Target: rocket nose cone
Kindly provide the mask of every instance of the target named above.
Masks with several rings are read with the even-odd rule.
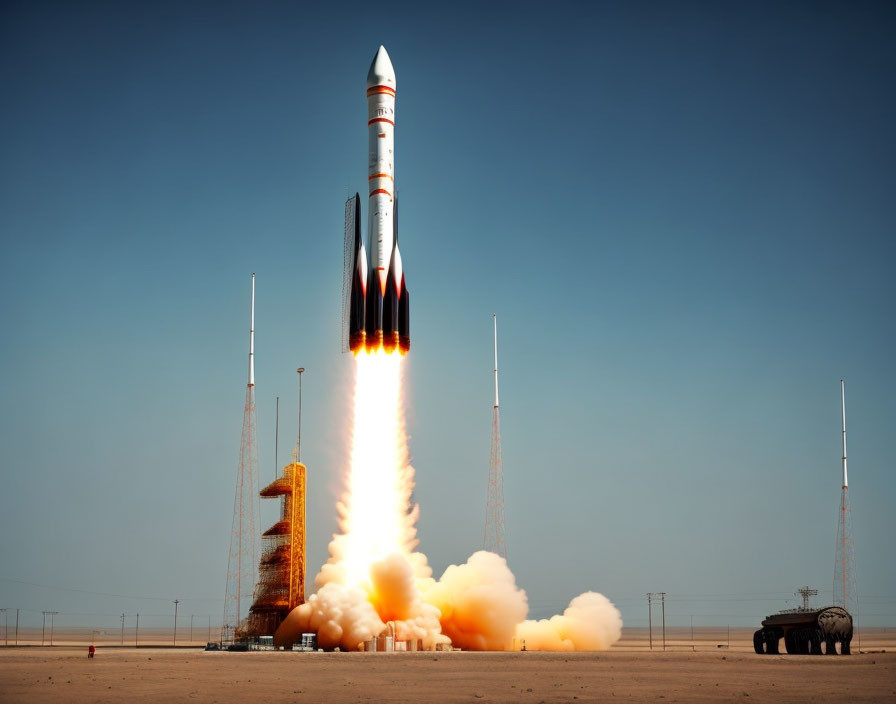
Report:
[[[396,86],[396,80],[394,70],[389,56],[384,46],[380,46],[373,60],[368,73],[367,80],[367,88],[377,85],[388,85],[394,89]]]

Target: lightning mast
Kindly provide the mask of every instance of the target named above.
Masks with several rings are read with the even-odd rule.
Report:
[[[254,322],[255,276],[253,272],[251,285],[248,380],[244,410],[239,464],[237,472],[223,621],[221,638],[223,643],[229,643],[240,637],[245,627],[244,621],[248,615],[256,580],[258,527],[256,513],[254,509],[257,494],[256,481],[258,463],[254,363]]]
[[[493,411],[493,422],[487,495],[486,518],[484,540],[484,549],[496,553],[506,558],[503,479],[503,462],[500,432],[498,378],[497,335],[497,316],[493,313],[494,325],[494,373],[495,395]]]
[[[848,490],[846,423],[845,400],[845,384],[841,378],[842,447],[842,481],[841,498],[838,519],[838,525],[833,592],[835,604],[843,607],[857,619],[858,601],[855,572],[855,560]]]

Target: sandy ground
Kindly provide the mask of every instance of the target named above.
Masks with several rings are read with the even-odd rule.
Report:
[[[243,701],[276,702],[380,702],[389,700],[419,703],[440,702],[594,702],[598,701],[669,702],[731,701],[822,702],[871,702],[896,701],[896,652],[868,653],[846,657],[806,656],[762,656],[733,650],[712,652],[611,650],[603,653],[471,653],[467,652],[386,654],[269,652],[236,653],[154,648],[99,648],[95,659],[87,659],[86,648],[0,647],[0,702],[220,702]]]

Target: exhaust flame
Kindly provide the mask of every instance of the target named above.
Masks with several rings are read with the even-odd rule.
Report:
[[[402,355],[379,352],[359,354],[356,358],[356,387],[353,414],[353,431],[347,491],[338,506],[342,534],[338,551],[340,564],[345,567],[347,584],[360,585],[368,579],[371,565],[394,553],[408,554],[416,544],[415,536],[416,508],[408,511],[413,485],[413,470],[409,465],[401,392],[401,377]]]
[[[420,639],[428,650],[441,643],[474,650],[504,650],[518,647],[522,638],[530,650],[606,649],[621,636],[621,615],[606,597],[590,591],[575,598],[563,614],[541,621],[525,621],[529,603],[503,558],[491,552],[476,551],[463,566],[449,566],[437,582],[424,554],[415,551],[418,506],[411,506],[414,472],[409,461],[402,392],[402,354],[379,350],[361,352],[354,358],[356,371],[350,461],[345,493],[337,505],[341,530],[329,544],[330,557],[315,579],[317,592],[287,616],[275,635],[275,645],[289,646],[304,632],[317,632],[320,647],[354,650],[391,628],[396,640]]]

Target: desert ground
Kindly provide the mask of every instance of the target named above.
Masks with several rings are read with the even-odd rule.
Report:
[[[378,702],[390,700],[412,702],[581,702],[614,701],[644,702],[755,701],[797,702],[879,702],[896,700],[896,633],[865,639],[862,653],[846,657],[812,656],[761,656],[751,653],[740,631],[730,647],[725,643],[672,641],[667,631],[667,650],[662,652],[654,634],[654,651],[648,649],[642,633],[631,634],[610,651],[594,653],[553,653],[523,652],[493,653],[451,652],[391,653],[208,652],[188,647],[98,647],[95,659],[86,658],[86,646],[36,646],[0,647],[0,702],[153,702],[186,701],[205,703],[239,701],[282,702]]]

